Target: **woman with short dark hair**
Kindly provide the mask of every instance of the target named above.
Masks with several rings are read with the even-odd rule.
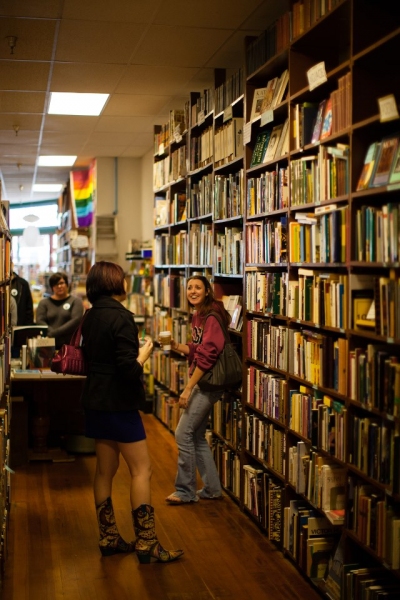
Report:
[[[83,303],[80,298],[69,293],[68,278],[66,274],[62,272],[56,272],[51,275],[49,279],[49,284],[52,290],[52,296],[44,298],[39,302],[36,312],[36,323],[48,325],[47,336],[55,338],[56,349],[60,349],[63,344],[68,344],[82,317],[84,310]]]
[[[95,439],[97,461],[94,482],[94,496],[100,533],[99,549],[104,556],[135,551],[141,563],[148,563],[153,559],[159,562],[171,562],[183,554],[182,550],[167,551],[159,543],[155,532],[154,519],[150,488],[151,466],[144,427],[139,411],[145,408],[145,393],[142,376],[144,363],[150,356],[153,346],[151,340],[146,340],[143,346],[139,347],[138,329],[131,312],[122,305],[126,297],[126,283],[123,269],[114,263],[100,261],[90,269],[86,285],[87,295],[92,307],[85,318],[82,329],[83,347],[89,366],[89,371],[82,396],[86,422],[86,436]],[[118,532],[111,499],[113,479],[118,469],[120,454],[127,463],[131,477],[130,498],[136,541],[128,543],[122,539]]]

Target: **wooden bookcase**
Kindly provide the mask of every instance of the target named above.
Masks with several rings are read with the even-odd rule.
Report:
[[[1,203],[1,188],[0,191],[0,303],[1,325],[0,358],[0,586],[3,578],[7,553],[7,535],[10,505],[10,472],[9,468],[10,452],[10,439],[9,435],[11,419],[10,376],[11,323],[10,316],[10,289],[11,267],[11,237],[8,224],[6,203]]]
[[[224,488],[295,565],[329,598],[353,598],[361,580],[360,568],[378,569],[367,574],[399,587],[400,507],[400,277],[398,166],[390,184],[385,176],[385,160],[378,157],[370,185],[360,189],[359,181],[370,145],[381,142],[387,154],[400,143],[398,107],[400,80],[396,77],[400,39],[400,10],[374,0],[306,1],[291,2],[291,9],[274,24],[266,23],[264,35],[246,41],[244,97],[235,98],[224,109],[191,122],[186,139],[188,167],[184,181],[167,184],[165,195],[186,184],[187,220],[184,226],[186,263],[163,262],[155,267],[162,279],[177,275],[183,278],[196,271],[211,275],[218,296],[234,294],[243,296],[243,333],[232,332],[243,355],[243,389],[232,398],[224,397],[214,410],[212,443]],[[217,137],[228,122],[243,118],[243,155],[222,157]],[[288,86],[280,100],[254,117],[256,90],[265,89],[288,70]],[[242,208],[234,214],[218,205],[219,176],[241,182]],[[243,252],[237,272],[223,269],[227,253],[219,250],[225,234],[229,240],[240,235]],[[287,128],[288,138],[270,159],[264,160],[262,142],[280,128]],[[194,253],[196,235],[213,240],[212,260]],[[154,233],[165,238],[164,248],[171,247],[174,228],[169,221]],[[170,325],[171,304],[160,307],[164,319],[159,326]],[[197,143],[213,132],[213,146]],[[191,113],[199,98],[192,94],[187,111]],[[366,598],[366,592],[357,590],[358,598]],[[349,594],[339,590],[348,584]],[[158,371],[165,373],[164,362]]]

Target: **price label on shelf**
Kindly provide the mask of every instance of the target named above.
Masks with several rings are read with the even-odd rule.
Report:
[[[323,61],[310,68],[307,72],[307,76],[309,84],[309,90],[311,91],[320,85],[321,85],[327,81],[327,77],[325,67],[325,62]]]
[[[261,114],[260,125],[261,127],[271,122],[273,122],[274,118],[273,111],[274,110],[270,109]]]
[[[251,138],[251,122],[249,122],[245,124],[243,128],[243,141],[244,145],[248,144],[250,142]]]
[[[380,114],[380,121],[385,122],[397,119],[399,118],[399,115],[395,98],[393,94],[391,94],[384,97],[378,98],[378,102]]]

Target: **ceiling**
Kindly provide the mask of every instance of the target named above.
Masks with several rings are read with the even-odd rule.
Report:
[[[272,0],[0,0],[0,169],[3,190],[2,198],[16,204],[48,200],[58,194],[32,193],[32,183],[65,183],[68,179],[69,168],[37,167],[38,155],[78,155],[74,168],[87,166],[94,157],[141,157],[151,149],[153,144],[153,125],[166,123],[171,108],[182,108],[191,91],[201,91],[212,86],[214,68],[226,68],[228,77],[244,63],[244,36],[258,34],[283,11],[283,1]],[[100,117],[46,115],[46,111],[52,91],[59,92],[94,92],[111,94]],[[9,42],[9,35],[17,38],[13,54]]]

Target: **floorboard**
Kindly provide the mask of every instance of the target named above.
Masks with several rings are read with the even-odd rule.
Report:
[[[177,454],[173,436],[152,415],[144,415],[153,466],[152,501],[156,509],[156,522],[159,539],[168,548],[183,548],[185,552],[183,559],[168,565],[158,564],[140,565],[135,555],[124,555],[102,558],[97,547],[98,533],[91,486],[95,467],[94,455],[77,454],[74,463],[35,462],[17,469],[11,480],[12,494],[8,547],[9,551],[1,596],[2,600],[257,600],[318,600],[320,596],[292,565],[226,495],[222,501],[203,501],[185,506],[168,506],[164,498],[173,491]],[[126,465],[121,461],[113,492],[113,502],[120,532],[128,540],[134,539],[129,506],[129,477]]]

